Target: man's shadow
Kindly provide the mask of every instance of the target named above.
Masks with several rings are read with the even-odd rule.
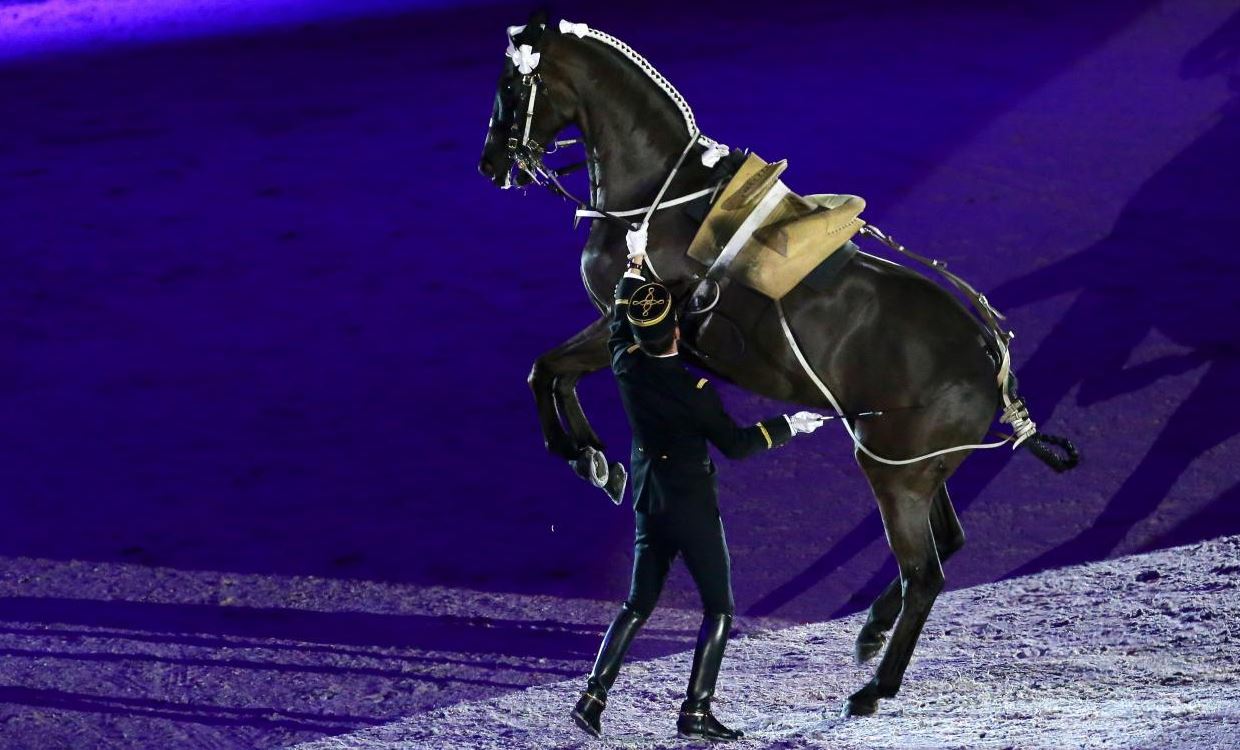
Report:
[[[1236,324],[1240,317],[1236,286],[1240,281],[1240,260],[1234,242],[1240,235],[1240,205],[1236,201],[1237,157],[1240,153],[1240,96],[1234,96],[1220,109],[1218,122],[1164,166],[1140,188],[1121,213],[1111,234],[1083,251],[1000,285],[989,295],[1004,312],[1068,293],[1078,293],[1074,303],[1020,370],[1021,388],[1038,420],[1048,425],[1054,409],[1078,385],[1078,404],[1087,405],[1146,389],[1167,377],[1204,367],[1200,381],[1175,409],[1149,451],[1087,529],[1015,568],[1007,577],[1104,558],[1113,552],[1134,526],[1154,513],[1195,459],[1240,431],[1240,404],[1233,395],[1240,378]],[[766,615],[799,595],[857,555],[881,534],[881,521],[874,510],[815,563],[754,605],[747,614]],[[1240,95],[1240,12],[1188,53],[1180,66],[1183,79],[1227,74],[1232,92]],[[1146,545],[1150,548],[1240,532],[1240,513],[1228,512],[1240,496],[1240,483],[1224,491],[1167,535]],[[952,484],[958,512],[967,508],[996,477],[1006,461],[980,462]],[[844,615],[867,605],[896,576],[895,564],[890,560],[832,616]],[[1144,339],[1155,331],[1187,351],[1131,366],[1125,366]],[[1085,457],[1106,455],[1106,445],[1082,445]]]

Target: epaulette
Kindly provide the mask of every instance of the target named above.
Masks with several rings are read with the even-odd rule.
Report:
[[[696,387],[697,389],[701,389],[705,386],[708,381],[707,378],[702,378],[697,382]]]

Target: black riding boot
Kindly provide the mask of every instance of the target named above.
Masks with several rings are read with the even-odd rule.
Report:
[[[625,603],[605,635],[588,680],[587,689],[576,704],[571,714],[576,723],[582,730],[595,737],[601,736],[601,714],[606,704],[607,693],[613,684],[631,642],[645,620]]]
[[[686,699],[682,705],[677,724],[679,737],[687,739],[693,738],[717,741],[728,741],[742,738],[743,732],[726,728],[713,715],[709,706],[713,696],[717,677],[728,638],[732,616],[725,614],[705,614],[696,647]]]

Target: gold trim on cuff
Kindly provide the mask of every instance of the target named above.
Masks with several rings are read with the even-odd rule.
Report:
[[[764,425],[760,421],[756,426],[758,427],[766,442],[768,450],[773,447],[773,442],[771,437],[768,431]]]

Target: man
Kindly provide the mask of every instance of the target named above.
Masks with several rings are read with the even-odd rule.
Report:
[[[680,336],[671,294],[662,284],[645,281],[640,272],[646,256],[641,243],[630,243],[629,267],[616,288],[609,343],[613,368],[634,437],[631,458],[636,529],[635,558],[630,594],[605,635],[583,694],[571,713],[576,722],[587,734],[601,736],[601,714],[630,642],[654,608],[675,555],[682,554],[702,598],[704,615],[696,646],[687,692],[677,723],[679,737],[726,741],[741,738],[742,732],[729,729],[713,716],[710,706],[734,611],[730,574],[730,560],[717,504],[716,469],[707,452],[707,439],[730,458],[738,459],[785,444],[794,434],[813,432],[825,417],[808,412],[764,420],[751,427],[740,428],[725,411],[717,393],[705,378],[697,379],[681,363],[676,344]]]

